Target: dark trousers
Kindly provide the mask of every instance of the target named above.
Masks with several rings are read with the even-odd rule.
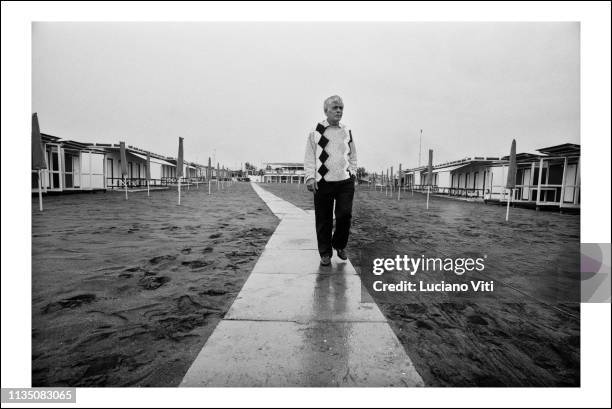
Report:
[[[323,180],[318,183],[318,190],[314,195],[314,199],[316,226],[318,249],[321,256],[332,256],[332,249],[343,249],[347,246],[352,215],[352,205],[354,194],[354,179],[351,178],[343,181],[333,182],[327,182]],[[336,226],[335,230],[332,235],[333,224],[334,200],[336,204],[335,210]]]

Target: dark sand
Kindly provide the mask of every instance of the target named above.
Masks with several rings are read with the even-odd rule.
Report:
[[[182,206],[177,206],[177,190],[152,192],[149,199],[145,192],[130,193],[127,203],[122,193],[79,194],[44,197],[45,212],[39,214],[37,198],[32,200],[32,386],[176,386],[243,285],[278,221],[247,183],[240,183],[208,196],[206,187],[183,191]]]
[[[398,298],[385,300],[371,293],[428,386],[580,386],[580,340],[579,267],[580,216],[511,207],[509,224],[504,221],[506,207],[432,197],[427,211],[424,195],[404,193],[400,202],[362,186],[357,188],[354,203],[352,227],[348,250],[351,261],[363,279],[372,277],[372,257],[393,257],[397,255],[445,257],[487,257],[483,273],[465,273],[464,277],[495,281],[495,290],[492,294],[448,297],[404,293]],[[262,184],[264,188],[304,209],[313,209],[312,194],[298,185]],[[420,272],[419,278],[427,282],[437,282],[455,275]],[[388,282],[406,279],[401,273],[385,273]]]

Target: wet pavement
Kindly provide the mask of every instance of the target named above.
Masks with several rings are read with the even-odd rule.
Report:
[[[424,386],[423,381],[378,307],[363,289],[360,279],[349,260],[343,261],[334,256],[331,267],[320,267],[316,244],[313,212],[302,210],[253,184],[253,188],[281,221],[232,306],[209,338],[186,374],[180,386],[187,387],[246,387],[265,386],[269,387],[332,386],[375,387],[386,386]]]

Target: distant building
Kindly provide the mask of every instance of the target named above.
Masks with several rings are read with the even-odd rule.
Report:
[[[42,133],[41,139],[47,165],[47,169],[43,171],[41,184],[43,192],[57,192],[105,190],[104,174],[104,160],[105,154],[104,150],[82,143]],[[32,192],[38,192],[38,171],[32,171]]]
[[[567,143],[539,149],[534,153],[517,153],[517,184],[512,194],[512,202],[540,207],[555,207],[568,209],[580,207],[580,145]],[[431,191],[436,194],[479,199],[487,202],[506,201],[510,193],[506,187],[508,163],[509,157],[472,157],[433,166],[432,174]],[[428,168],[425,166],[403,170],[399,180],[394,182],[410,189],[425,191],[427,187]]]
[[[150,157],[150,187],[158,187],[177,184],[176,159],[144,150],[130,145],[126,146],[127,174],[124,178],[121,172],[120,144],[98,143],[84,143],[60,138],[49,134],[41,133],[41,141],[48,169],[43,170],[41,183],[43,192],[62,192],[125,189],[125,184],[130,188],[145,188],[147,184],[146,173],[147,153]],[[204,182],[207,176],[207,167],[193,162],[184,161],[183,181],[187,183]],[[38,192],[38,171],[32,171],[32,192]],[[211,169],[211,177],[216,177],[216,169]]]
[[[295,163],[287,162],[273,163],[264,163],[264,174],[261,179],[265,183],[304,183],[305,172],[303,163]]]
[[[120,144],[93,144],[88,145],[101,149],[105,152],[105,184],[106,189],[124,189],[124,180],[127,184],[128,188],[143,188],[147,186],[146,171],[146,166],[147,154],[150,154],[150,186],[154,187],[161,186],[165,186],[176,182],[176,165],[170,161],[167,157],[135,147],[130,145],[126,146],[127,172],[125,179],[122,177],[121,170]]]

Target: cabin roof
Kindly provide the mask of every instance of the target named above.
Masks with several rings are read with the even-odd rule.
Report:
[[[301,167],[305,166],[303,162],[265,162],[264,165],[267,166],[272,166],[291,167]]]
[[[44,133],[41,133],[41,138],[43,142],[56,142],[60,140],[62,138]]]
[[[516,154],[516,158],[517,162],[531,161],[536,160],[538,160],[545,155],[534,153],[523,152],[521,153]],[[509,155],[506,155],[501,158],[502,161],[508,161],[509,159]]]
[[[563,143],[565,144],[556,145],[548,147],[536,149],[543,154],[553,156],[561,156],[580,155],[580,145],[571,143]]]

